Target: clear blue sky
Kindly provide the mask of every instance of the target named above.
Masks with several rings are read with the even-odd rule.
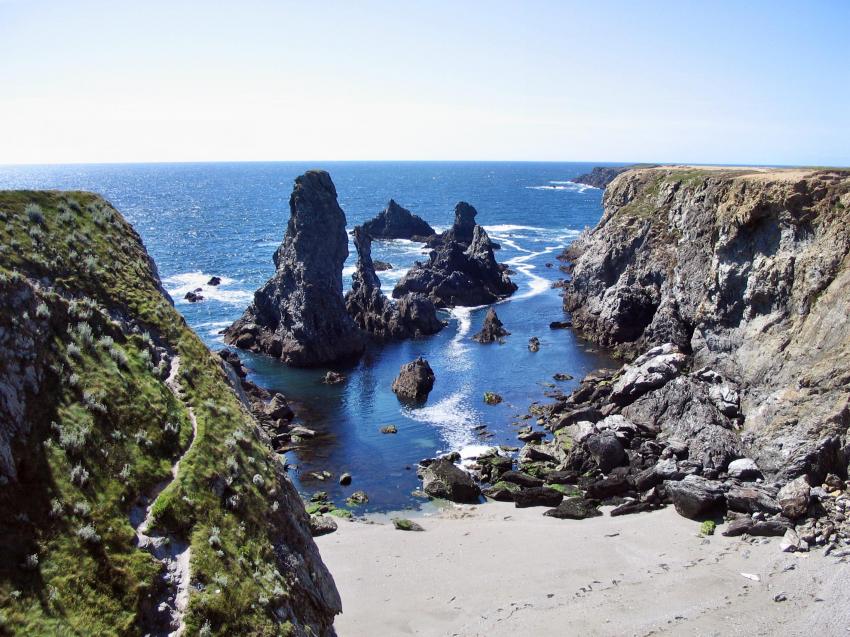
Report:
[[[285,2],[73,1],[0,0],[0,163],[151,161],[393,159],[560,160],[850,165],[850,1],[774,2],[675,1],[485,2]]]

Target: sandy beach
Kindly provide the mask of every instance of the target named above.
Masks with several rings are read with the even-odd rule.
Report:
[[[850,572],[846,558],[824,557],[821,550],[806,554],[781,553],[778,538],[758,538],[752,541],[719,536],[700,537],[698,523],[679,516],[671,506],[658,512],[613,518],[607,516],[580,521],[558,520],[542,516],[543,508],[517,509],[511,504],[492,502],[479,506],[460,506],[416,518],[425,532],[398,532],[386,517],[368,521],[341,521],[339,530],[316,541],[342,595],[343,613],[334,624],[341,637],[396,635],[520,636],[540,635],[850,635],[850,607],[847,595]]]

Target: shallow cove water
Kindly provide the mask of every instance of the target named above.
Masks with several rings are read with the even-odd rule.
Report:
[[[444,314],[449,326],[433,337],[372,347],[356,366],[343,370],[347,381],[330,387],[319,382],[326,370],[294,370],[266,357],[241,353],[254,381],[300,402],[299,417],[320,436],[300,450],[289,452],[290,474],[304,495],[323,489],[339,504],[354,490],[365,490],[370,500],[357,511],[393,511],[422,503],[410,494],[419,485],[414,468],[420,459],[456,449],[468,454],[477,445],[518,445],[515,423],[533,401],[546,402],[547,382],[569,392],[577,381],[555,382],[552,375],[565,372],[579,379],[590,370],[611,364],[609,357],[589,347],[569,330],[549,330],[549,322],[564,319],[559,292],[550,286],[562,276],[556,256],[585,227],[595,225],[601,215],[601,190],[570,184],[569,179],[590,170],[593,165],[573,163],[322,162],[318,164],[276,163],[103,165],[0,167],[0,188],[63,189],[93,190],[106,196],[137,229],[158,266],[163,283],[190,325],[213,350],[223,346],[219,331],[240,316],[256,289],[273,274],[272,252],[280,245],[289,215],[288,201],[295,176],[316,165],[330,171],[350,228],[376,215],[391,197],[441,231],[452,224],[454,203],[465,199],[479,210],[477,220],[502,247],[495,255],[512,268],[519,290],[495,309],[511,334],[503,345],[481,345],[470,339],[482,324],[486,309],[458,308]],[[434,390],[423,407],[402,406],[389,388],[401,365],[422,354],[437,374]],[[392,263],[394,269],[379,273],[386,294],[414,261],[428,259],[421,245],[406,241],[375,241],[372,258]],[[201,287],[205,302],[191,304],[182,299],[186,292]],[[348,288],[355,258],[352,245],[342,280]],[[492,407],[483,402],[484,391],[499,393],[505,401]],[[336,483],[341,472],[351,472],[354,482],[345,488]],[[540,338],[540,352],[531,353],[527,346],[532,335]],[[308,474],[326,469],[334,478],[322,481]],[[380,427],[393,423],[398,434],[381,434]],[[223,279],[218,287],[206,285],[213,274]],[[483,424],[489,437],[480,436]]]

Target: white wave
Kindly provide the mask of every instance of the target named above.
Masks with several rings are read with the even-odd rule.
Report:
[[[163,286],[172,297],[177,305],[189,303],[183,298],[186,293],[200,288],[200,293],[206,300],[213,300],[224,303],[242,305],[250,301],[253,297],[253,292],[242,289],[229,289],[239,281],[225,276],[220,276],[221,282],[218,286],[212,286],[207,283],[213,275],[197,271],[192,271],[171,276],[162,280]]]
[[[456,307],[448,310],[449,315],[453,318],[457,320],[457,332],[446,348],[447,363],[449,368],[455,371],[464,371],[470,369],[472,365],[471,357],[469,354],[469,344],[464,340],[470,331],[472,323],[471,318],[472,311],[479,308],[467,307]]]
[[[356,270],[356,265],[351,265],[343,268],[342,273],[343,278],[345,279],[349,278],[353,275]]]
[[[407,269],[397,268],[392,269],[383,271],[377,273],[380,280],[383,286],[386,282],[393,283],[399,281],[406,273]]]
[[[501,224],[497,225],[488,225],[483,228],[489,233],[508,233],[527,230],[529,231],[548,232],[550,229],[540,227],[508,224]]]
[[[463,449],[473,441],[473,429],[479,422],[478,415],[472,407],[468,397],[470,386],[463,386],[460,390],[433,404],[419,408],[405,408],[405,415],[414,420],[435,426],[439,429],[441,436],[451,450]]]
[[[580,184],[570,181],[548,181],[549,185],[533,186],[526,186],[527,189],[542,190],[548,190],[569,191],[576,192],[581,194],[588,190],[598,190],[595,187],[584,184]]]

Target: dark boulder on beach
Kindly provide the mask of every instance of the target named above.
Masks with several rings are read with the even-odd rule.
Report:
[[[425,401],[433,387],[435,380],[435,375],[428,362],[424,358],[420,357],[415,360],[402,366],[399,374],[392,384],[392,389],[400,400],[417,403]]]
[[[505,329],[494,308],[490,307],[486,314],[482,328],[478,333],[473,336],[473,340],[483,344],[487,344],[496,342],[500,343],[504,343],[504,337],[511,334]]]
[[[602,512],[592,503],[580,497],[571,497],[565,499],[554,508],[546,511],[543,515],[560,519],[585,519],[591,517],[601,516]]]
[[[439,458],[420,470],[420,475],[423,481],[423,491],[432,497],[442,498],[459,503],[478,503],[481,493],[480,488],[476,485],[469,474],[457,466],[450,460],[446,458]]]
[[[371,237],[362,226],[356,226],[352,233],[358,256],[356,270],[352,278],[352,287],[345,297],[346,311],[359,327],[375,339],[381,341],[418,337],[433,334],[441,330],[445,325],[437,316],[434,303],[422,294],[411,293],[405,295],[396,302],[386,297],[381,290],[381,285],[371,255]]]
[[[364,223],[362,227],[364,232],[374,239],[405,239],[412,240],[418,237],[429,237],[435,234],[435,230],[424,220],[398,204],[391,198],[386,207],[376,217]]]
[[[431,252],[427,263],[417,262],[395,287],[393,297],[399,298],[411,292],[425,294],[438,307],[471,306],[488,304],[511,295],[517,288],[506,273],[506,268],[496,262],[493,252],[493,247],[485,230],[474,222],[476,210],[464,201],[456,205],[454,225],[435,244],[436,249]]]
[[[225,331],[225,341],[238,347],[268,354],[294,366],[307,367],[323,365],[338,361],[355,360],[363,353],[365,345],[364,336],[346,311],[342,293],[342,269],[348,254],[345,216],[337,201],[337,194],[329,173],[314,169],[298,177],[290,198],[290,216],[283,242],[274,255],[276,271],[273,277],[255,293],[253,302],[246,310],[243,316]]]

